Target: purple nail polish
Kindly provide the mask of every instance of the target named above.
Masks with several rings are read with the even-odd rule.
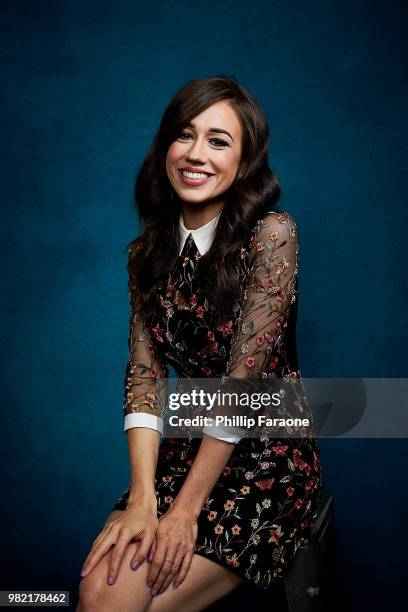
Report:
[[[152,596],[154,597],[157,593],[155,590],[151,592]]]
[[[151,588],[153,584],[151,581],[148,581],[147,584],[149,588]]]
[[[177,588],[178,587],[180,583],[174,582],[174,588]]]
[[[80,574],[83,578],[86,574],[86,570],[82,569]]]
[[[164,592],[164,588],[162,588],[160,589],[158,594],[162,594]]]
[[[149,553],[147,559],[149,562],[152,561],[153,555],[152,553]]]
[[[140,565],[139,562],[135,561],[132,565],[133,566],[131,566],[133,570],[136,570],[139,566]]]
[[[111,575],[108,579],[108,584],[111,584],[109,585],[113,584],[113,578]]]

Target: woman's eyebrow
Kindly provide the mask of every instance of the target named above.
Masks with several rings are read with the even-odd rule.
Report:
[[[208,132],[215,133],[223,133],[228,135],[234,143],[234,140],[229,132],[225,130],[220,128],[213,127],[208,129]],[[188,127],[196,128],[195,124],[190,122],[187,126]]]

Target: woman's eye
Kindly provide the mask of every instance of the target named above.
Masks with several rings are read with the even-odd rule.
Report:
[[[210,140],[216,143],[215,146],[228,146],[228,143],[222,139],[214,138]]]
[[[225,140],[217,138],[213,138],[209,140],[210,143],[214,143],[214,146],[220,147],[221,146],[229,146],[229,145]],[[185,140],[183,139],[187,139],[193,135],[190,132],[182,131],[179,134],[179,138]]]

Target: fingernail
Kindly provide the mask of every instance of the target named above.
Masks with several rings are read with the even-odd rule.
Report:
[[[161,588],[158,594],[162,594],[164,592],[164,588]]]
[[[110,586],[113,582],[113,578],[111,575],[108,579],[108,584],[110,584]]]
[[[152,553],[149,553],[147,559],[149,562],[152,561],[153,555]]]
[[[155,596],[157,594],[157,590],[156,592],[155,590],[151,592],[152,596]]]
[[[147,584],[149,588],[151,588],[153,584],[151,581],[148,581]]]
[[[180,583],[174,582],[173,585],[174,583],[174,588],[177,588],[178,587]]]
[[[86,574],[86,570],[84,569],[83,569],[81,570],[81,574],[80,574],[83,578]]]
[[[133,566],[131,566],[133,570],[136,570],[139,566],[140,565],[139,562],[135,561],[132,565]]]

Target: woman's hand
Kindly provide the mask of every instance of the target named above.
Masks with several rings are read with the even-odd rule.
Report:
[[[135,540],[139,541],[139,546],[131,561],[131,567],[135,570],[143,563],[152,544],[159,522],[157,516],[157,505],[155,504],[141,502],[131,506],[128,505],[127,509],[118,516],[106,523],[103,529],[95,541],[84,563],[81,574],[83,577],[90,573],[105,554],[114,546],[110,562],[107,580],[109,584],[113,584],[117,577],[121,561],[127,546],[130,542]]]
[[[193,516],[184,510],[170,508],[159,520],[159,524],[148,559],[151,563],[148,573],[147,583],[153,595],[163,593],[174,578],[174,587],[178,586],[184,579],[189,569],[193,555],[198,531],[197,522]]]

